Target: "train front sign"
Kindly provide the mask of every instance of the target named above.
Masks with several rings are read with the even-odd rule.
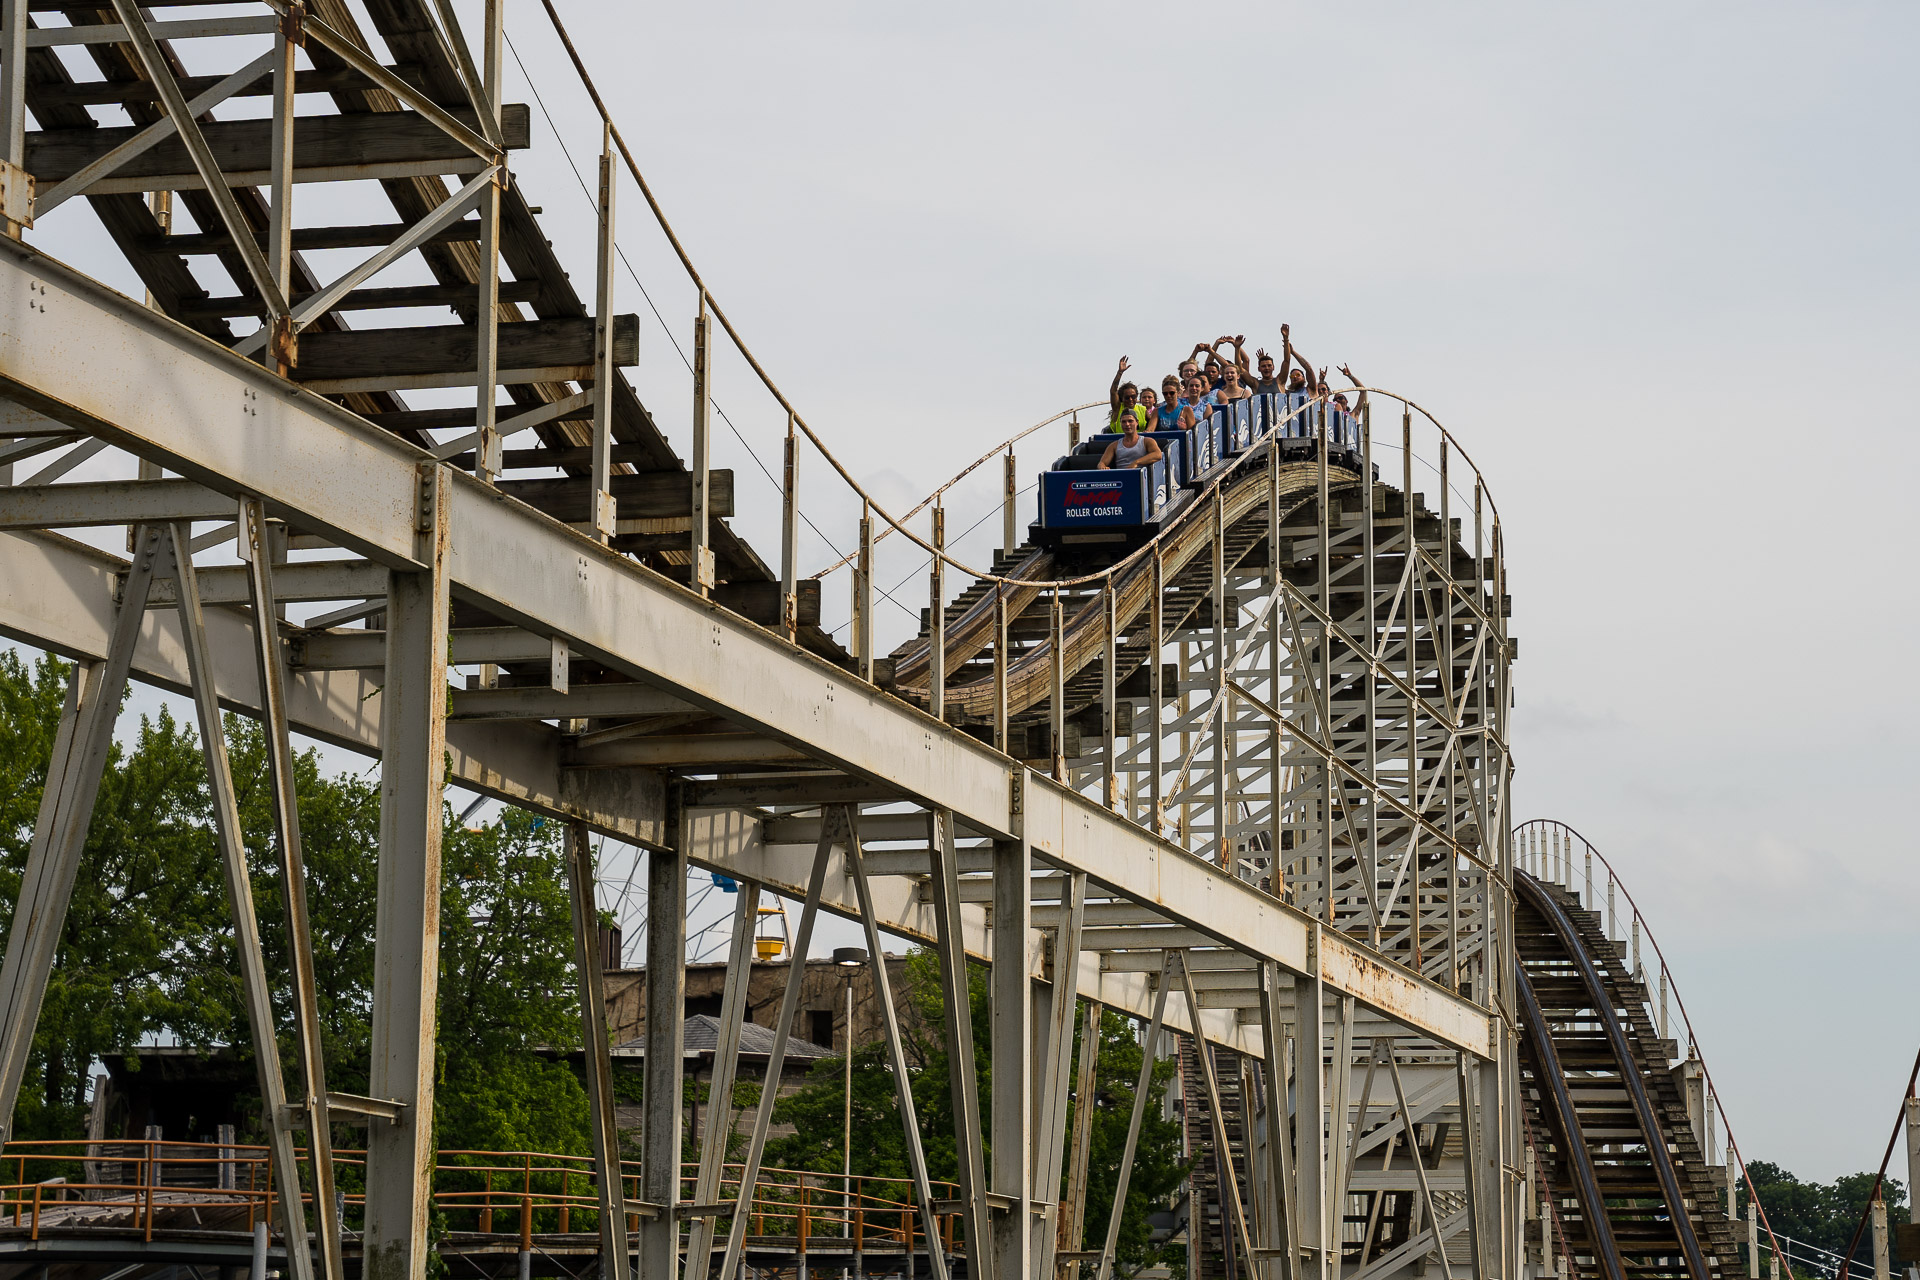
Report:
[[[1145,492],[1147,476],[1139,472],[1108,471],[1089,473],[1067,473],[1049,495],[1053,502],[1049,523],[1064,528],[1086,525],[1119,524],[1137,524],[1145,518]]]

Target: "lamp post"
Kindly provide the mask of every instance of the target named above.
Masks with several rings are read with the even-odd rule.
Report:
[[[832,960],[842,971],[845,993],[845,1042],[843,1048],[843,1216],[846,1226],[850,1253],[853,1245],[853,1220],[851,1190],[851,1096],[853,1033],[852,1013],[853,1009],[852,985],[855,972],[869,960],[869,953],[862,948],[842,947],[833,949]]]

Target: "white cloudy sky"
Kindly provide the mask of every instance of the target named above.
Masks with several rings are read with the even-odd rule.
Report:
[[[1014,429],[1103,392],[1120,353],[1155,379],[1197,340],[1237,331],[1271,347],[1284,320],[1307,353],[1428,404],[1483,464],[1506,523],[1518,637],[1515,814],[1569,820],[1618,864],[1664,942],[1746,1151],[1821,1179],[1875,1164],[1920,1032],[1912,981],[1920,890],[1912,825],[1915,595],[1908,560],[1917,456],[1909,351],[1916,336],[1914,10],[1890,4],[1332,5],[648,5],[561,0],[590,67],[707,283],[803,413],[886,501],[912,500]],[[687,342],[694,299],[625,186],[622,244],[649,298],[623,276],[620,305],[645,315],[640,391],[684,443],[687,381],[648,304]],[[510,96],[540,99],[590,180],[598,127],[536,5],[511,6]],[[593,253],[585,199],[537,107],[533,147],[515,168],[588,295]],[[715,392],[747,443],[773,466],[783,420],[724,356]],[[738,470],[742,528],[764,535],[772,490],[730,436],[721,459]],[[848,545],[853,510],[812,466],[810,500],[826,538]],[[79,213],[39,241],[84,263],[99,250]]]

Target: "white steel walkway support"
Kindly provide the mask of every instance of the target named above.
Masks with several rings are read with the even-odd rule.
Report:
[[[371,1095],[403,1104],[397,1123],[369,1126],[363,1272],[367,1280],[424,1280],[434,1161],[433,1114],[439,931],[449,589],[449,477],[444,466],[423,463],[418,472],[414,551],[422,570],[391,573],[387,617],[387,649],[382,709],[381,830],[377,895],[370,1080]]]

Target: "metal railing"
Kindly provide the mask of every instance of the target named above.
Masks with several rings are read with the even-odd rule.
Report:
[[[1515,866],[1542,881],[1560,886],[1601,917],[1605,935],[1611,942],[1627,944],[1628,972],[1641,986],[1647,1008],[1662,1041],[1672,1040],[1669,1004],[1686,1033],[1688,1056],[1700,1064],[1703,1090],[1701,1149],[1708,1166],[1717,1164],[1715,1122],[1725,1131],[1726,1209],[1729,1221],[1739,1222],[1739,1185],[1747,1187],[1747,1244],[1750,1274],[1758,1275],[1759,1234],[1763,1229],[1771,1246],[1774,1267],[1787,1255],[1770,1225],[1676,983],[1658,941],[1639,906],[1612,864],[1589,840],[1564,821],[1537,818],[1514,827]],[[1643,938],[1657,966],[1657,986],[1648,983],[1642,950]],[[1596,877],[1596,860],[1605,877],[1604,908]],[[1622,928],[1620,900],[1625,899],[1626,927]],[[1575,866],[1576,844],[1580,862]]]
[[[133,1232],[148,1242],[172,1229],[252,1231],[263,1220],[277,1228],[283,1189],[275,1184],[267,1146],[176,1142],[154,1139],[13,1141],[0,1153],[0,1236],[24,1232],[33,1241],[44,1233]],[[525,1249],[536,1236],[598,1231],[594,1162],[589,1155],[445,1149],[436,1162],[432,1199],[451,1230],[518,1238]],[[910,1179],[762,1167],[750,1201],[748,1239],[803,1253],[811,1247],[895,1253],[925,1250],[927,1243]],[[335,1148],[340,1187],[337,1209],[346,1232],[358,1230],[364,1208],[364,1150]],[[938,1248],[953,1253],[965,1239],[955,1184],[934,1182]],[[683,1220],[703,1210],[725,1221],[739,1213],[740,1164],[725,1165],[718,1205],[679,1205]],[[632,1229],[642,1215],[639,1164],[627,1160],[621,1174]],[[692,1195],[697,1165],[682,1165],[682,1196]],[[311,1191],[302,1187],[299,1200],[311,1206]]]

